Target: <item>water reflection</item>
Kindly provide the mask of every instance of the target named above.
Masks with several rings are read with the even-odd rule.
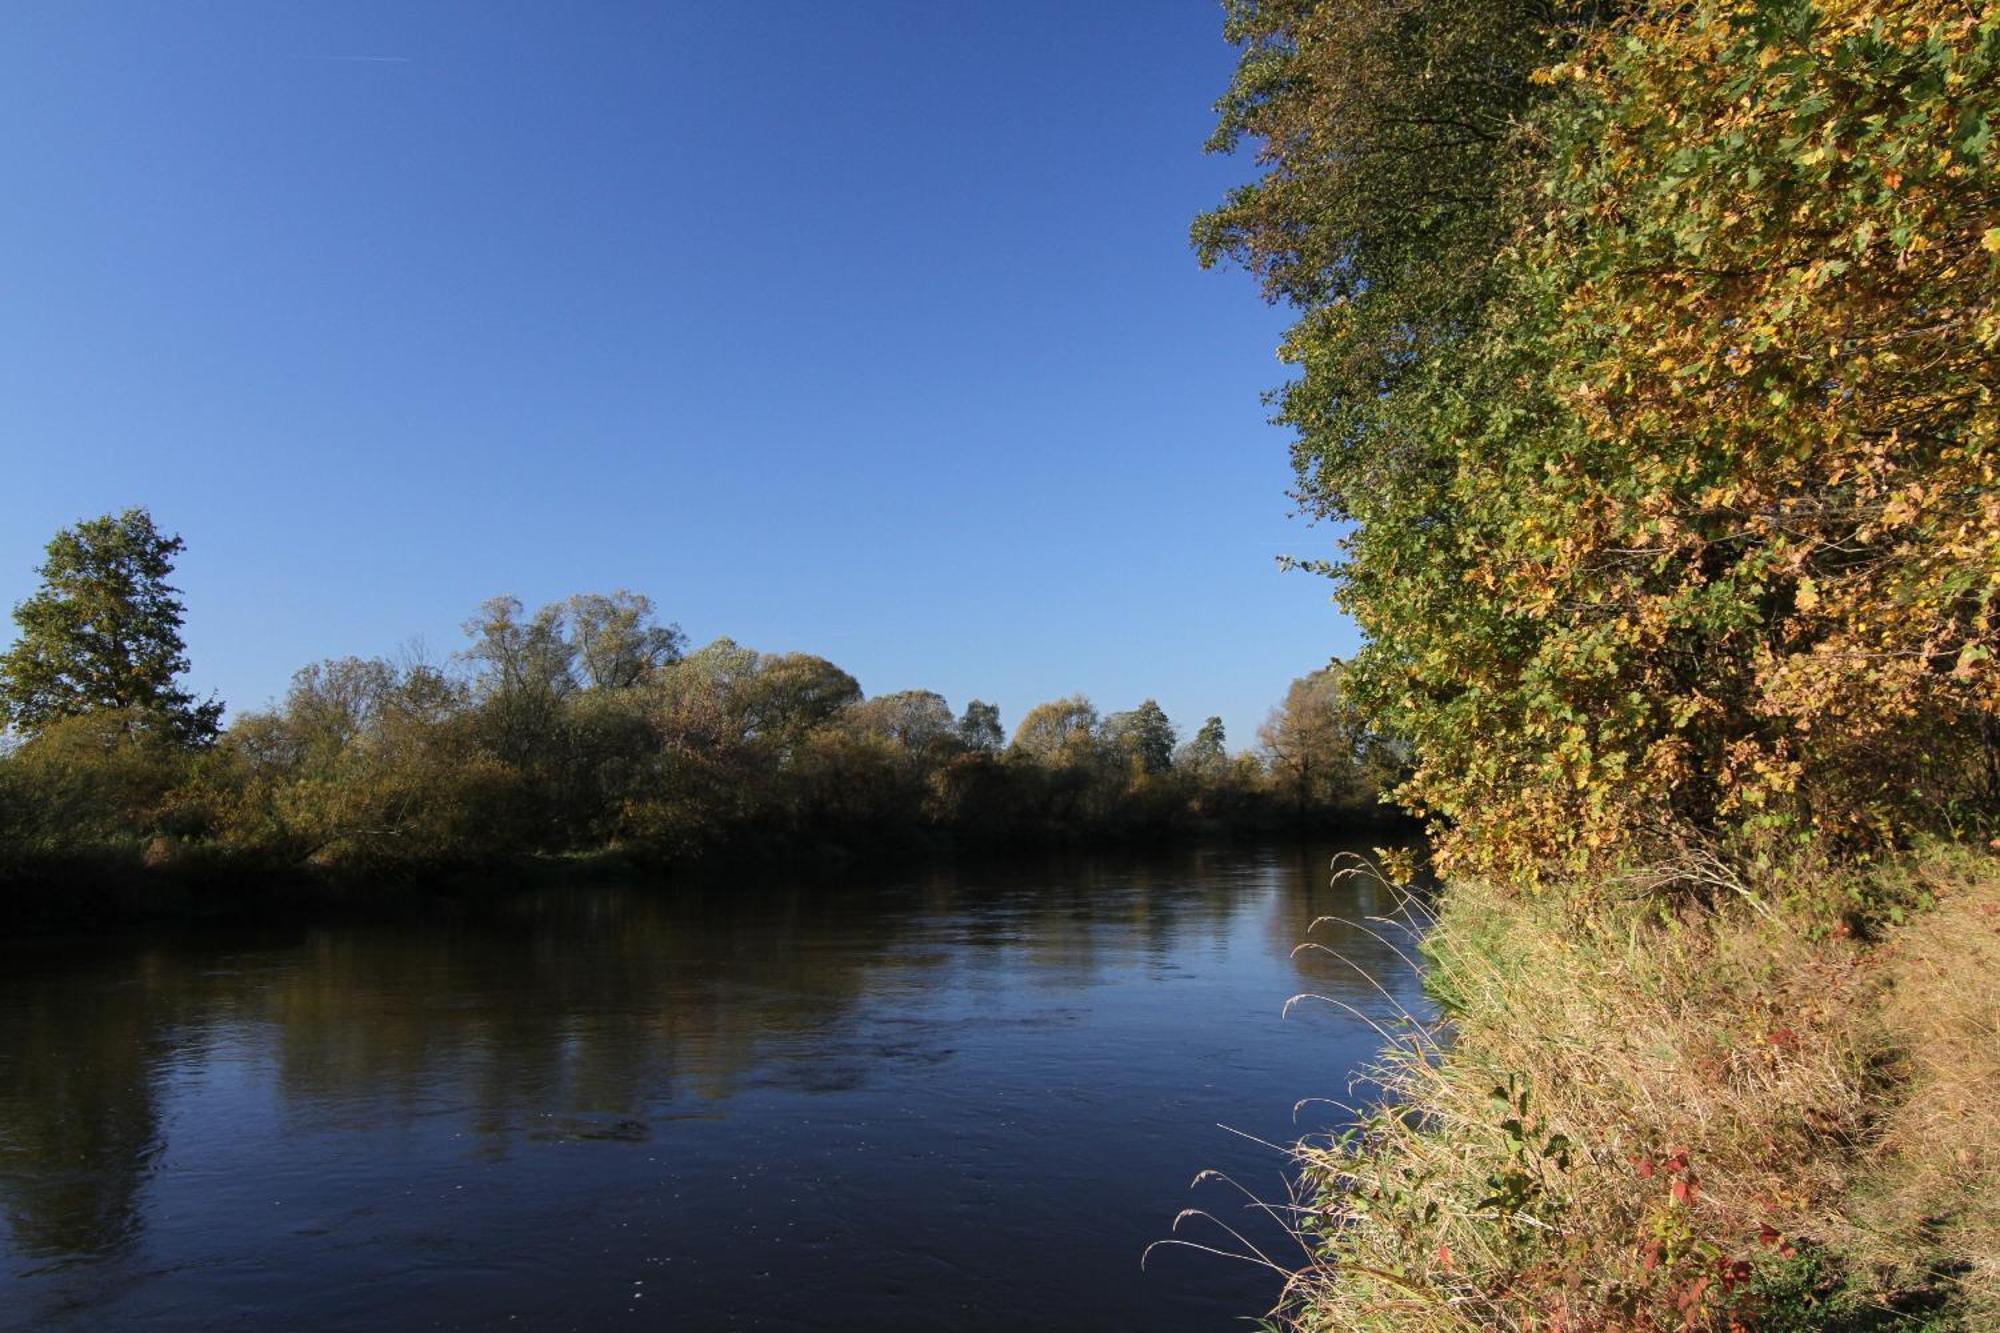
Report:
[[[160,975],[151,958],[142,955],[135,966],[95,968],[58,985],[47,973],[15,979],[24,1012],[10,1011],[0,1050],[0,1200],[15,1247],[31,1258],[65,1260],[107,1256],[130,1243],[139,1230],[139,1192],[159,1148],[157,1086],[161,1031],[148,990]]]
[[[0,1278],[32,1300],[0,1304],[0,1324],[198,1326],[223,1312],[337,1325],[341,1309],[375,1328],[528,1316],[568,1320],[651,1282],[695,1326],[923,1327],[938,1311],[909,1273],[943,1265],[970,1328],[1022,1322],[1026,1301],[1044,1325],[1207,1327],[1256,1303],[1247,1279],[1188,1268],[1177,1278],[1141,1279],[1136,1248],[1161,1234],[1189,1177],[1216,1158],[1215,1120],[1265,1116],[1259,1132],[1285,1133],[1279,1114],[1366,1055],[1370,1041],[1352,1025],[1282,1032],[1274,1014],[1293,989],[1313,989],[1381,1010],[1383,997],[1345,962],[1291,951],[1317,917],[1385,911],[1369,884],[1328,884],[1326,848],[931,873],[895,883],[679,896],[598,887],[523,895],[476,914],[374,927],[344,925],[267,938],[207,938],[0,954]],[[1414,1003],[1414,978],[1367,933],[1324,923],[1314,933]]]

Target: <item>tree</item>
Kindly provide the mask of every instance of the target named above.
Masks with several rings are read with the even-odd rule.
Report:
[[[1222,206],[1196,220],[1192,233],[1202,264],[1239,261],[1259,279],[1267,299],[1288,301],[1305,312],[1280,351],[1303,374],[1279,394],[1280,420],[1301,432],[1294,452],[1302,500],[1316,512],[1359,519],[1382,503],[1398,504],[1421,475],[1450,466],[1453,439],[1430,428],[1430,372],[1440,352],[1472,338],[1499,279],[1498,255],[1514,224],[1520,118],[1547,92],[1529,77],[1597,5],[1536,0],[1226,0],[1225,33],[1243,49],[1235,79],[1222,100],[1210,151],[1231,152],[1253,139],[1264,177],[1231,191]],[[1369,488],[1376,476],[1396,484],[1386,495]]]
[[[333,761],[371,731],[399,677],[394,666],[385,660],[348,657],[310,665],[295,673],[283,707],[283,716],[296,743],[301,761]]]
[[[577,594],[564,604],[577,666],[587,687],[599,689],[625,689],[638,684],[658,668],[682,657],[687,641],[678,624],[658,625],[651,598],[621,589],[613,594]]]
[[[861,689],[853,676],[825,658],[803,652],[761,656],[747,692],[748,713],[755,734],[784,748],[796,743],[812,730],[861,700]]]
[[[880,696],[852,705],[847,711],[848,724],[858,731],[887,739],[913,756],[934,756],[955,745],[959,739],[956,724],[944,697],[932,691],[908,690]]]
[[[474,665],[480,727],[498,759],[531,775],[548,802],[558,801],[553,793],[566,779],[559,751],[568,714],[567,704],[579,686],[574,672],[575,650],[565,633],[566,609],[560,604],[546,606],[528,617],[518,597],[502,596],[489,599],[464,627],[473,642],[461,655]]]
[[[1654,840],[1785,829],[1847,843],[1879,842],[2000,804],[2000,504],[1994,497],[2000,365],[2000,68],[1991,16],[1941,0],[1758,5],[1432,0],[1231,0],[1229,30],[1245,52],[1221,111],[1217,147],[1254,139],[1264,173],[1195,227],[1203,260],[1238,259],[1301,313],[1281,352],[1298,376],[1279,397],[1306,510],[1347,524],[1338,559],[1316,563],[1368,637],[1343,690],[1415,748],[1404,803],[1435,816],[1440,865],[1525,877],[1624,858]]]
[[[1132,711],[1113,714],[1105,723],[1105,736],[1111,746],[1138,764],[1144,772],[1152,774],[1164,773],[1171,768],[1177,736],[1170,720],[1157,702],[1149,697]]]
[[[1289,794],[1296,811],[1330,810],[1371,794],[1363,791],[1362,760],[1369,741],[1364,717],[1344,689],[1347,666],[1337,660],[1318,671],[1293,681],[1283,702],[1272,711],[1259,731],[1259,740],[1267,756],[1274,779]]]
[[[463,655],[475,665],[481,692],[488,697],[523,695],[561,700],[578,686],[573,671],[577,651],[566,635],[567,608],[560,604],[544,607],[525,620],[523,603],[514,596],[490,598],[463,628],[473,641]]]
[[[1222,718],[1215,716],[1207,718],[1195,736],[1182,747],[1176,758],[1176,766],[1202,777],[1218,775],[1227,764],[1226,736]]]
[[[647,689],[647,707],[663,737],[672,737],[670,748],[721,751],[754,746],[780,759],[810,731],[832,720],[862,699],[859,685],[851,675],[825,659],[809,654],[764,654],[722,637],[657,673]]]
[[[961,741],[967,749],[992,754],[1000,751],[1006,741],[998,706],[975,698],[968,703],[958,723],[958,730]]]
[[[1099,726],[1097,709],[1083,695],[1076,695],[1038,705],[1026,714],[1017,728],[1009,752],[1050,765],[1072,766],[1088,762],[1095,757]]]
[[[759,669],[760,654],[723,636],[656,673],[644,690],[651,723],[669,752],[712,752],[739,747],[748,742],[750,726],[745,699]]]
[[[40,590],[13,609],[21,637],[0,662],[0,701],[9,724],[31,733],[57,720],[105,710],[122,710],[160,722],[183,743],[204,744],[215,737],[224,705],[213,698],[199,703],[175,682],[189,665],[181,635],[184,607],[168,578],[185,544],[179,536],[160,533],[147,510],[136,508],[86,521],[58,532],[47,546]]]
[[[1243,51],[1210,147],[1230,152],[1250,141],[1263,174],[1195,223],[1194,239],[1204,265],[1233,259],[1256,275],[1268,300],[1290,302],[1300,313],[1279,351],[1297,377],[1279,391],[1277,421],[1295,431],[1291,449],[1301,507],[1345,526],[1338,558],[1304,563],[1338,581],[1338,599],[1368,635],[1348,686],[1359,701],[1388,715],[1416,709],[1477,747],[1508,731],[1500,718],[1444,717],[1454,704],[1493,697],[1465,689],[1474,673],[1511,671],[1532,653],[1534,627],[1498,611],[1470,574],[1483,533],[1457,486],[1499,450],[1479,437],[1489,421],[1523,429],[1550,409],[1533,370],[1489,355],[1494,326],[1521,315],[1504,301],[1512,278],[1502,252],[1532,210],[1547,139],[1523,129],[1560,92],[1534,77],[1586,35],[1604,5],[1502,0],[1228,0],[1225,32]],[[1288,777],[1299,800],[1301,772]]]

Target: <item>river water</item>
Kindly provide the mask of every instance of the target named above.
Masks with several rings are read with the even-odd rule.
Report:
[[[1398,1004],[1421,1005],[1410,965],[1367,931],[1327,922],[1311,936],[1345,957],[1293,951],[1318,916],[1365,917],[1392,907],[1368,882],[1329,883],[1330,847],[1274,847],[917,872],[863,883],[675,893],[579,885],[391,922],[0,947],[0,1329],[930,1329],[1226,1330],[1269,1306],[1278,1281],[1257,1266],[1172,1247],[1141,1257],[1187,1207],[1207,1208],[1283,1261],[1285,1242],[1224,1185],[1191,1180],[1219,1168],[1265,1199],[1284,1199],[1284,1160],[1267,1146],[1339,1124],[1340,1111],[1304,1098],[1343,1098],[1380,1038],[1339,1005],[1311,1001],[1282,1016],[1288,996],[1313,991],[1379,1016]],[[1230,1243],[1199,1218],[1181,1225],[1187,1239]]]

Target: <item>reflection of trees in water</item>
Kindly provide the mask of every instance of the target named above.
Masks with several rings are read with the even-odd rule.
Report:
[[[161,972],[144,956],[136,964],[77,972],[24,966],[5,984],[11,993],[0,1011],[0,1201],[15,1248],[33,1259],[115,1253],[137,1235],[139,1193],[159,1148],[156,1076],[162,1045],[152,994]]]
[[[986,870],[957,885],[938,905],[963,917],[966,938],[989,948],[973,965],[999,970],[1011,967],[1017,955],[1032,964],[1031,981],[1054,986],[1088,984],[1108,966],[1134,955],[1166,956],[1191,934],[1209,937],[1224,923],[1250,906],[1272,887],[1268,869],[1255,855],[1237,850],[1198,849],[1150,859],[1073,857]]]
[[[462,1104],[485,1133],[524,1127],[527,1114],[633,1115],[680,1090],[711,1098],[727,1097],[768,1044],[833,1026],[865,988],[868,959],[858,951],[813,947],[831,910],[788,895],[768,899],[761,913],[722,922],[690,904],[616,891],[581,890],[526,899],[500,918],[441,930],[318,931],[301,965],[288,971],[261,1000],[272,1025],[280,1084],[294,1110],[348,1116]]]
[[[1398,1003],[1415,1011],[1419,1003],[1420,983],[1411,965],[1417,958],[1415,936],[1402,924],[1409,921],[1401,895],[1370,874],[1335,875],[1354,861],[1348,856],[1335,865],[1336,854],[1349,849],[1303,845],[1281,853],[1280,872],[1288,880],[1284,891],[1274,895],[1273,944],[1295,951],[1293,961],[1303,983],[1312,990],[1356,1005],[1378,1020],[1395,1014],[1395,1008],[1369,980],[1380,985]],[[1319,948],[1296,948],[1307,943]]]
[[[0,1197],[17,1252],[43,1258],[108,1254],[138,1233],[142,1187],[159,1151],[163,1064],[198,1037],[270,1059],[286,1113],[298,1129],[351,1128],[445,1114],[501,1152],[514,1136],[645,1134],[647,1117],[673,1098],[726,1099],[752,1079],[805,1089],[849,1086],[882,1059],[928,1056],[863,1032],[858,1010],[869,997],[932,999],[940,989],[939,968],[964,969],[948,986],[989,969],[1013,986],[1079,986],[1136,957],[1165,956],[1263,902],[1297,871],[1252,854],[1190,853],[1153,861],[1073,859],[928,875],[891,884],[678,895],[582,888],[527,895],[461,920],[317,929],[278,948],[147,947],[143,952],[43,959],[34,969],[0,965]],[[1298,937],[1317,908],[1282,906]]]

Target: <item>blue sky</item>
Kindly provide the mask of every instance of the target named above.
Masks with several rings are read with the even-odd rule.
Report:
[[[870,694],[917,686],[998,701],[1009,728],[1032,703],[1081,689],[1109,712],[1154,695],[1186,730],[1216,711],[1240,745],[1287,682],[1356,642],[1320,579],[1276,571],[1278,553],[1326,554],[1333,534],[1290,515],[1286,441],[1258,397],[1283,377],[1272,353],[1284,321],[1241,272],[1201,272],[1187,247],[1187,223],[1251,166],[1200,151],[1233,59],[1210,0],[1101,3],[440,4],[112,3],[14,0],[0,45],[0,365],[0,602],[25,597],[47,536],[77,518],[142,503],[189,544],[180,568],[195,686],[243,710],[277,697],[294,668],[327,655],[455,651],[461,622],[484,597],[509,591],[530,603],[623,586],[648,593],[700,643],[722,633],[764,650],[815,650],[853,671]]]

